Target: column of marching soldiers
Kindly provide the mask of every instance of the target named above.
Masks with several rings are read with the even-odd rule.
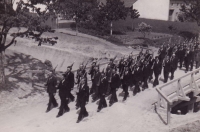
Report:
[[[194,63],[196,63],[196,68],[198,68],[200,59],[199,54],[199,44],[196,42],[186,42],[186,41],[180,44],[170,44],[162,45],[158,51],[158,55],[154,57],[154,54],[148,50],[144,53],[141,51],[136,57],[131,54],[120,59],[117,64],[114,64],[116,57],[111,59],[106,68],[101,71],[100,70],[96,60],[93,61],[90,68],[88,73],[86,70],[86,66],[83,62],[80,66],[75,77],[73,72],[71,71],[73,64],[67,67],[67,71],[63,74],[63,78],[57,86],[57,78],[56,80],[55,70],[52,70],[50,75],[46,84],[49,97],[49,102],[48,107],[46,112],[48,112],[54,107],[59,106],[54,97],[55,94],[58,88],[59,90],[59,95],[61,102],[59,110],[57,117],[62,116],[65,112],[69,112],[70,108],[68,107],[68,103],[75,100],[75,97],[71,94],[71,90],[73,90],[74,84],[77,84],[77,90],[78,88],[76,103],[76,109],[80,108],[80,112],[78,118],[77,123],[81,121],[83,118],[89,116],[85,106],[89,101],[89,94],[92,98],[92,102],[99,100],[97,111],[98,112],[103,108],[107,107],[106,97],[111,95],[109,102],[109,106],[110,106],[119,101],[117,97],[116,92],[121,86],[124,94],[123,101],[125,101],[129,96],[128,87],[133,88],[133,95],[135,95],[141,91],[148,89],[148,82],[153,82],[153,87],[159,85],[159,77],[163,69],[164,83],[168,82],[169,74],[171,74],[170,78],[171,80],[174,78],[174,74],[179,64],[179,68],[185,67],[185,72],[188,72],[188,70],[193,70]],[[92,85],[89,89],[88,83],[88,79],[87,74],[91,77]],[[154,81],[153,79],[154,74]]]

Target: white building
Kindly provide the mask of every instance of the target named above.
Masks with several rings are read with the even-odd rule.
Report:
[[[169,16],[169,10],[170,0],[138,0],[133,4],[133,8],[138,10],[140,14],[140,18],[156,19],[161,20],[168,20]]]
[[[138,10],[140,14],[140,18],[155,19],[162,20],[166,20],[174,21],[178,20],[178,15],[180,11],[181,5],[185,4],[184,1],[185,0],[138,0],[133,4],[133,8]]]

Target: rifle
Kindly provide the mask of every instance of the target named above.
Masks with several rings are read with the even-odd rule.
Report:
[[[117,57],[117,54],[113,59],[114,62]]]
[[[89,62],[87,60],[86,66],[85,64],[84,69],[86,69],[86,67]]]

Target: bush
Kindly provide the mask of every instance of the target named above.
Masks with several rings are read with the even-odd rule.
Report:
[[[196,33],[191,32],[187,31],[182,31],[178,33],[180,34],[179,35],[188,40],[193,39],[196,37],[198,38],[198,34]]]
[[[143,35],[145,39],[146,34],[148,33],[149,34],[152,30],[152,26],[149,25],[143,22],[142,22],[138,25],[139,33],[140,31]]]

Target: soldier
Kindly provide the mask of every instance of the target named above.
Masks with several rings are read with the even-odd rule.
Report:
[[[195,50],[195,55],[194,60],[196,64],[196,69],[198,69],[200,64],[200,51],[198,47],[196,51]],[[199,47],[200,47],[200,46],[199,45]]]
[[[166,51],[163,47],[162,45],[161,47],[158,51],[159,60],[162,62],[163,62],[164,57],[165,59]]]
[[[187,73],[189,68],[190,62],[191,61],[190,58],[190,53],[189,55],[190,52],[188,48],[187,49],[185,53],[185,56],[184,61],[186,69],[185,73]]]
[[[182,45],[181,47],[180,45],[180,49],[178,51],[178,59],[180,63],[179,67],[181,70],[182,66],[184,60],[185,54],[185,52]]]
[[[99,65],[96,65],[95,68],[96,73],[95,71],[94,81],[94,85],[95,89],[92,102],[94,102],[99,99],[99,92],[100,80],[101,74],[99,70]]]
[[[174,53],[170,59],[170,67],[171,71],[170,69],[171,74],[171,78],[169,79],[173,80],[174,76],[174,73],[177,68],[178,64],[178,61],[176,56],[175,55]]]
[[[106,68],[106,78],[108,82],[107,91],[106,97],[107,95],[108,97],[111,93],[111,85],[110,87],[111,83],[112,74],[112,70],[109,63]]]
[[[141,91],[139,85],[139,84],[142,79],[142,70],[139,64],[138,63],[135,67],[134,72],[131,73],[134,74],[133,77],[134,75],[135,87],[133,91],[133,95],[135,95],[139,92]]]
[[[164,74],[164,82],[165,84],[168,80],[170,69],[170,65],[169,56],[166,56],[166,59],[164,61],[164,66],[163,64],[164,70],[163,69]]]
[[[161,74],[162,68],[162,63],[159,59],[157,55],[155,58],[155,61],[152,67],[150,68],[153,68],[154,73],[155,77],[155,79],[153,83],[153,87],[156,87],[154,86],[159,85],[159,83],[158,79],[160,74]]]
[[[153,57],[152,53],[149,58],[149,83],[153,78],[153,68],[150,67],[152,67],[155,60]]]
[[[96,63],[96,61],[94,61],[93,60],[92,65],[90,69],[88,74],[91,75],[92,85],[90,91],[90,95],[94,93],[95,88],[94,83],[94,78],[96,73],[95,69]]]
[[[195,55],[194,47],[192,47],[189,53],[190,63],[190,71],[194,70],[193,69],[193,67]]]
[[[114,67],[112,70],[113,74],[111,80],[111,85],[110,83],[111,88],[111,92],[112,94],[109,102],[109,106],[113,105],[115,102],[119,102],[118,101],[116,93],[117,90],[121,84],[119,75],[116,73],[116,69]]]
[[[78,89],[77,95],[76,108],[77,110],[80,106],[80,92],[79,92],[81,87],[81,83],[80,85],[81,80],[85,79],[87,84],[87,76],[86,75],[82,75],[80,78],[80,82],[79,82],[77,87]],[[89,92],[87,98],[86,103],[89,102]],[[87,74],[87,72],[83,73],[86,74]]]
[[[134,72],[136,68],[137,63],[136,65],[135,61],[131,66],[130,69],[130,85],[132,88],[134,84],[135,86],[135,80],[136,76],[135,76]]]
[[[100,86],[99,89],[100,99],[97,111],[98,112],[103,108],[107,107],[107,104],[105,98],[107,85],[108,81],[107,82],[106,76],[104,72],[104,69],[101,74]]]
[[[119,73],[120,75],[123,71],[123,69],[124,65],[123,67],[124,57],[121,57],[121,58],[117,67],[119,69]]]
[[[168,49],[168,56],[171,57],[173,53],[174,47],[174,45],[172,43]]]
[[[123,101],[125,101],[127,98],[129,94],[128,89],[128,88],[130,85],[130,71],[128,66],[128,62],[125,66],[125,68],[121,78],[122,87],[125,94],[124,95]]]
[[[66,78],[66,74],[63,74],[63,78],[60,82],[58,86],[60,99],[61,100],[60,109],[57,116],[58,117],[62,116],[64,113],[69,111],[70,109],[68,106],[68,100],[70,89]]]
[[[116,58],[115,56],[114,60],[112,57],[110,60],[109,64],[111,69],[115,69],[114,68],[116,69],[117,68],[115,64],[114,63],[115,58]]]
[[[149,66],[148,61],[145,61],[144,64],[142,71],[143,77],[143,83],[144,81],[143,86],[143,90],[148,88],[148,83],[147,82],[149,78],[150,72],[150,64]]]
[[[55,74],[55,71],[52,70],[50,76],[49,76],[46,84],[47,88],[47,92],[49,95],[49,101],[48,106],[46,112],[49,112],[51,110],[52,106],[53,103],[53,107],[57,107],[58,105],[58,103],[56,101],[55,96],[54,98],[57,88],[56,89],[57,81]]]
[[[67,67],[67,73],[66,71],[65,76],[67,83],[67,84],[69,88],[69,99],[72,101],[74,101],[75,97],[71,94],[71,90],[73,90],[75,81],[74,80],[74,73],[70,70],[72,70],[73,63],[72,65]]]
[[[119,74],[121,82],[123,82],[124,73],[125,71],[125,67],[128,66],[128,61],[127,60],[129,59],[124,59],[123,63],[122,64],[121,72],[119,72]],[[124,88],[123,91],[124,93]],[[123,83],[121,84],[123,85]],[[121,87],[123,88],[123,86]]]
[[[89,94],[89,88],[86,81],[86,78],[82,78],[80,85],[79,93],[79,97],[80,107],[81,107],[77,122],[78,124],[83,118],[88,116],[88,113],[85,106],[86,104],[87,98]]]
[[[126,60],[128,64],[126,65],[129,67],[130,67],[133,61],[132,54],[133,53],[129,54],[128,59]]]
[[[79,67],[78,71],[77,69],[76,80],[76,84],[79,84],[81,79],[83,76],[87,79],[87,74],[85,68],[83,64],[82,63]]]
[[[148,49],[147,48],[145,55],[144,53],[145,59],[145,60],[149,60],[149,58],[151,54],[150,54]]]

